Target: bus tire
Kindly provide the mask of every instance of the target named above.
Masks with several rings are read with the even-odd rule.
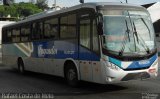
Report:
[[[68,63],[65,69],[65,78],[68,84],[73,87],[77,87],[79,83],[77,70],[74,64],[72,63]]]
[[[23,59],[18,59],[18,69],[19,73],[24,74],[25,73],[24,64],[22,60]]]

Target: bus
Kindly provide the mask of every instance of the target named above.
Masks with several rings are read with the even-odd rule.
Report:
[[[155,41],[155,35],[152,22],[149,14],[147,10],[140,6],[121,3],[95,2],[97,3],[86,3],[78,5],[68,8],[56,11],[45,12],[44,14],[34,15],[23,20],[3,27],[2,50],[3,48],[3,61],[5,65],[10,66],[18,69],[22,73],[26,71],[29,71],[47,74],[63,77],[65,78],[69,85],[75,86],[78,85],[79,81],[85,81],[103,84],[113,83],[117,83],[125,81],[135,80],[139,80],[151,78],[156,78],[158,74],[158,58],[156,46]]]

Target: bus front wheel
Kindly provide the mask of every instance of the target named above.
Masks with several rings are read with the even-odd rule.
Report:
[[[77,87],[79,82],[78,79],[77,69],[76,68],[73,63],[69,63],[69,65],[68,63],[65,69],[65,77],[67,81],[68,84],[73,87]]]
[[[24,64],[22,60],[23,59],[18,59],[18,69],[19,73],[24,74],[25,72],[24,68]]]

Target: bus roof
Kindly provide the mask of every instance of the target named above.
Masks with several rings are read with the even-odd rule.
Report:
[[[52,11],[44,11],[44,12],[32,15],[23,20],[19,21],[15,23],[4,26],[4,27],[13,26],[11,25],[16,25],[27,22],[34,20],[36,20],[44,17],[48,17],[54,15],[61,14],[67,12],[76,10],[82,8],[91,8],[96,10],[96,7],[111,7],[115,8],[113,7],[130,8],[128,7],[133,8],[146,9],[143,7],[138,5],[130,4],[123,3],[113,2],[94,2],[92,3],[85,3],[77,5],[72,7],[66,8],[60,10]]]

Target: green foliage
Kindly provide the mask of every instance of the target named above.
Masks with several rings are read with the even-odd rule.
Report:
[[[37,7],[39,6],[37,6],[31,3],[25,3],[21,2],[23,3],[19,3],[19,6],[18,4],[17,10],[19,14],[19,16],[24,17],[35,14],[43,11]]]
[[[16,3],[9,6],[1,5],[0,6],[0,17],[8,17],[6,16],[11,15],[11,17],[18,17],[16,18],[21,17],[19,18],[28,17],[26,16],[32,15],[37,13],[42,12],[42,8],[41,10],[38,6],[31,3],[26,3],[22,2],[17,4]]]
[[[5,11],[4,6],[0,5],[0,16],[2,17],[3,16]]]

